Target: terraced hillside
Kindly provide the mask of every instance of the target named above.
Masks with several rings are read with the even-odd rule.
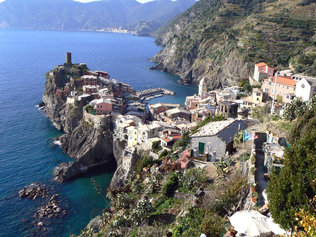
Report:
[[[158,32],[156,42],[165,47],[153,59],[158,62],[157,69],[179,74],[183,83],[195,83],[203,77],[207,79],[210,88],[219,88],[223,86],[233,84],[238,80],[245,78],[252,74],[254,63],[261,61],[267,61],[271,66],[282,68],[291,66],[298,72],[302,72],[311,75],[316,75],[316,0],[200,0],[191,8],[171,21]]]

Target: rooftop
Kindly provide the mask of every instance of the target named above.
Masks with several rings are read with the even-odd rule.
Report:
[[[261,62],[259,63],[256,64],[257,67],[268,66],[265,62]]]
[[[277,79],[277,84],[280,84],[293,87],[296,85],[297,81],[296,81],[290,77],[288,76],[278,76]],[[270,78],[273,83],[275,82],[275,77],[271,78]]]
[[[234,119],[222,121],[211,122],[207,124],[201,128],[200,128],[198,132],[193,135],[193,137],[204,136],[210,136],[215,135],[222,130],[232,124],[232,123],[236,121]]]
[[[175,114],[178,113],[183,113],[190,114],[190,112],[184,109],[179,108],[175,108],[173,109],[168,110],[165,112],[169,115]]]

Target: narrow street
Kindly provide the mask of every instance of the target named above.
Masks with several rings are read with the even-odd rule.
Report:
[[[254,142],[255,146],[256,156],[255,155],[256,161],[256,166],[255,181],[257,185],[258,199],[258,205],[260,206],[264,205],[264,200],[262,194],[262,193],[267,187],[267,183],[264,177],[264,173],[266,173],[266,168],[264,165],[264,159],[263,144],[266,140],[266,134],[258,134],[259,136]]]

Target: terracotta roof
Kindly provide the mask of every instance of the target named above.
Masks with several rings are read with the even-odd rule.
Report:
[[[258,67],[265,66],[269,66],[264,62],[259,62],[261,63],[257,63],[256,66]]]
[[[294,87],[296,85],[297,81],[293,80],[291,77],[287,76],[278,76],[277,80],[277,84],[280,84],[289,86]],[[275,77],[273,77],[272,80],[273,84],[275,81]]]

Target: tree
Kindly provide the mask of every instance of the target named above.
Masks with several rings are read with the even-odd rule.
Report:
[[[277,223],[278,223],[284,228],[294,230],[297,223],[295,215],[301,209],[307,210],[309,207],[309,199],[312,199],[316,193],[315,181],[316,177],[316,155],[315,151],[316,143],[316,108],[313,108],[313,110],[307,111],[294,127],[294,129],[291,133],[290,140],[292,144],[288,150],[286,150],[284,158],[284,166],[279,173],[274,171],[271,176],[267,191],[268,195],[270,212]]]
[[[300,116],[301,116],[305,113],[307,108],[305,103],[300,99],[299,98],[295,98],[290,104],[286,105],[285,109],[284,110],[284,118],[291,121],[295,119]]]

